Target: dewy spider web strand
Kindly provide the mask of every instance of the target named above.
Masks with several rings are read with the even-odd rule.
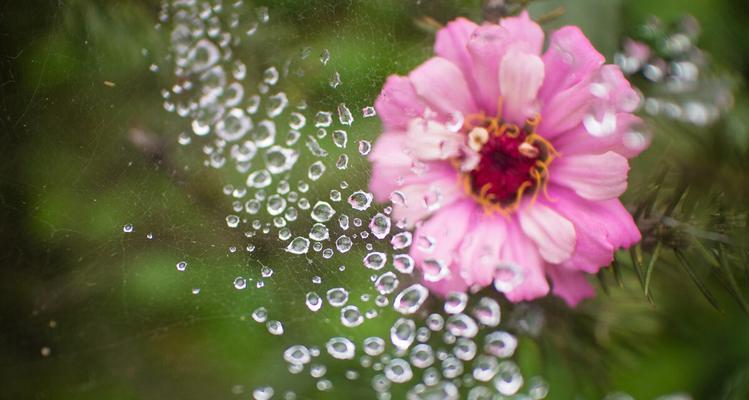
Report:
[[[440,245],[429,237],[413,238],[404,221],[391,221],[389,206],[379,209],[365,186],[368,174],[366,157],[372,144],[359,136],[368,127],[366,120],[377,115],[369,104],[359,114],[340,101],[334,111],[313,109],[318,100],[299,97],[294,82],[319,67],[331,76],[326,85],[333,91],[342,84],[340,72],[330,69],[331,52],[323,48],[317,61],[311,46],[278,65],[266,65],[257,79],[249,70],[267,62],[262,59],[242,60],[239,50],[272,26],[267,8],[257,8],[248,23],[248,8],[241,0],[231,3],[185,0],[164,2],[158,27],[170,36],[170,51],[160,66],[152,65],[152,71],[170,74],[172,85],[161,90],[165,110],[185,119],[190,127],[175,140],[204,154],[204,167],[221,171],[226,180],[222,191],[233,203],[224,223],[233,230],[242,231],[242,244],[228,247],[229,254],[247,253],[259,261],[247,263],[255,272],[235,277],[231,283],[235,290],[281,290],[276,280],[289,275],[296,288],[284,294],[290,304],[304,303],[313,318],[323,307],[338,310],[340,327],[325,342],[290,345],[281,355],[292,375],[308,369],[319,391],[333,390],[336,377],[326,375],[326,364],[339,360],[354,360],[344,374],[346,379],[357,380],[365,373],[372,374],[371,385],[381,399],[389,398],[394,385],[401,385],[415,398],[459,398],[462,391],[477,399],[497,393],[512,397],[524,386],[524,378],[511,358],[518,343],[514,335],[497,329],[502,318],[498,302],[490,297],[471,299],[464,293],[451,293],[443,302],[443,312],[428,312],[428,290],[414,279],[414,260],[405,252],[412,245],[428,250]],[[285,320],[268,309],[277,308],[270,304],[256,308],[250,317],[274,335],[283,335],[293,320]],[[394,321],[388,330],[365,338],[355,329],[378,317]],[[424,280],[438,280],[451,272],[443,261],[436,259],[425,261]],[[396,191],[390,198],[395,202],[408,202],[435,210],[439,207],[439,192],[434,200],[414,199]],[[538,377],[526,385],[529,397],[544,398],[548,389]],[[255,388],[254,399],[266,399],[285,389],[266,386]],[[503,283],[508,291],[522,282],[522,275],[517,271]],[[199,267],[177,259],[176,270],[186,272]],[[259,260],[268,256],[287,265],[272,265]],[[284,399],[296,398],[295,391],[285,390]]]

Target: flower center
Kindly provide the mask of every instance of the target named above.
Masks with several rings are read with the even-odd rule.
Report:
[[[528,119],[523,127],[503,122],[498,118],[490,118],[483,115],[472,115],[466,119],[463,130],[467,137],[468,146],[477,153],[479,159],[473,161],[470,169],[463,171],[463,182],[466,192],[477,200],[484,208],[487,213],[498,212],[506,214],[515,210],[525,194],[531,194],[534,201],[540,191],[545,191],[548,178],[548,167],[557,154],[552,145],[534,131],[540,121],[539,117]]]

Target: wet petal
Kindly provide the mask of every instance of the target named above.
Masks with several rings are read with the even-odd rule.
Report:
[[[501,94],[504,100],[504,117],[509,121],[519,124],[538,111],[536,104],[537,93],[544,80],[544,66],[542,60],[536,55],[513,51],[505,55],[500,63],[499,76]]]
[[[561,157],[552,164],[550,182],[573,189],[581,197],[591,200],[604,200],[617,198],[627,190],[627,175],[629,168],[627,159],[623,156],[613,152],[609,152],[598,155],[577,155]]]
[[[538,246],[525,235],[514,218],[507,225],[507,239],[502,246],[501,255],[501,261],[510,261],[520,266],[523,272],[523,280],[516,288],[504,294],[512,302],[526,301],[545,296],[549,291],[549,286],[545,276],[545,264],[538,249]]]
[[[413,118],[422,116],[425,109],[423,101],[419,98],[410,81],[407,77],[391,75],[387,80],[382,90],[375,103],[375,108],[386,129],[391,130],[400,129],[405,130],[409,121]]]
[[[540,254],[548,263],[560,263],[569,259],[575,247],[576,238],[573,224],[568,220],[552,209],[541,203],[537,203],[532,205],[527,205],[518,211],[520,224],[524,233],[537,245]]]
[[[459,252],[460,256],[461,273],[465,281],[470,285],[477,285],[483,287],[492,284],[495,271],[495,263],[499,259],[501,248],[507,237],[505,217],[480,215],[472,229],[466,235]]]
[[[417,94],[430,106],[436,111],[449,116],[456,111],[464,114],[473,113],[478,110],[462,73],[456,65],[446,59],[439,57],[433,57],[418,67],[408,75]]]
[[[547,270],[551,278],[553,285],[553,293],[563,299],[570,307],[574,307],[581,301],[586,298],[590,298],[595,296],[595,291],[588,281],[584,273],[576,271],[572,271],[555,266],[550,266]]]

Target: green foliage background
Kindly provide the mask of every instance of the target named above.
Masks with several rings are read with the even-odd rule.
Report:
[[[387,332],[388,316],[367,323],[353,332],[343,332],[333,311],[312,316],[304,309],[302,293],[314,273],[334,281],[336,275],[319,265],[304,266],[275,252],[229,255],[226,248],[244,243],[224,222],[230,203],[220,192],[227,175],[202,167],[198,147],[179,148],[175,139],[186,124],[163,111],[158,91],[169,81],[165,73],[153,74],[147,68],[166,49],[167,34],[153,30],[159,6],[157,1],[11,1],[0,6],[0,134],[3,140],[0,161],[0,378],[0,398],[79,399],[248,398],[252,387],[264,384],[293,389],[303,398],[372,398],[368,380],[336,380],[333,393],[318,392],[308,374],[289,377],[280,352],[293,342],[320,343],[329,336],[344,333],[358,338]],[[527,377],[540,374],[551,383],[550,399],[595,399],[620,389],[642,400],[684,390],[696,399],[749,399],[749,318],[710,271],[710,261],[694,255],[694,245],[683,250],[720,305],[720,312],[711,306],[670,253],[658,261],[652,274],[652,303],[644,296],[635,273],[624,263],[621,288],[607,272],[608,292],[572,311],[555,299],[541,301],[548,323],[539,339],[525,339],[517,355]],[[718,124],[703,130],[656,120],[653,148],[633,163],[632,186],[626,198],[634,205],[654,189],[654,177],[667,164],[670,172],[662,186],[667,198],[680,178],[690,182],[695,221],[732,237],[726,256],[744,297],[749,297],[746,267],[749,122],[749,96],[741,82],[749,76],[749,14],[744,0],[705,1],[699,0],[547,0],[532,3],[533,16],[564,4],[567,13],[546,25],[578,24],[605,55],[613,56],[623,37],[652,14],[670,22],[686,13],[698,17],[704,30],[700,46],[712,54],[715,64],[738,80],[735,110]],[[331,110],[343,99],[355,110],[372,103],[388,73],[405,73],[430,55],[433,36],[416,22],[426,15],[442,23],[460,14],[481,20],[480,1],[423,1],[283,0],[258,2],[269,7],[273,28],[247,49],[250,79],[260,76],[266,65],[297,53],[303,45],[329,49],[343,82],[333,95],[325,83],[329,71],[313,71],[304,84],[288,90]],[[239,292],[230,287],[234,277],[257,271],[261,262],[277,270],[264,288]],[[261,304],[286,323],[287,334],[274,338],[248,317]],[[362,122],[360,137],[375,137],[378,127],[375,120]],[[368,286],[367,274],[348,269],[346,280]],[[329,364],[328,378],[342,377],[345,364]],[[183,259],[189,262],[188,274],[176,273],[174,263]],[[365,172],[350,177],[351,186],[364,186]],[[147,142],[133,141],[133,130],[146,132]],[[132,235],[121,232],[126,222],[136,226]],[[245,386],[244,394],[231,393],[236,384]],[[642,244],[647,261],[652,242]],[[39,353],[44,346],[52,351],[47,358]],[[336,182],[322,180],[321,187],[332,187]],[[200,295],[190,294],[193,287],[201,287]],[[362,255],[352,254],[350,266]]]

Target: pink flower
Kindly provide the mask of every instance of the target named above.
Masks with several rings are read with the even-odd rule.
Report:
[[[416,230],[410,252],[429,287],[440,295],[493,285],[514,302],[545,296],[551,290],[572,306],[595,293],[585,277],[611,262],[615,249],[629,247],[640,240],[640,232],[618,198],[627,189],[628,160],[648,146],[647,140],[632,131],[632,125],[641,122],[632,114],[640,100],[617,66],[608,65],[577,27],[563,27],[551,36],[549,48],[542,54],[545,33],[525,12],[518,17],[503,19],[499,24],[487,23],[480,26],[463,18],[454,20],[436,34],[435,55],[405,76],[389,76],[375,106],[385,127],[370,156],[373,167],[370,189],[378,201],[393,200],[393,216]]]

